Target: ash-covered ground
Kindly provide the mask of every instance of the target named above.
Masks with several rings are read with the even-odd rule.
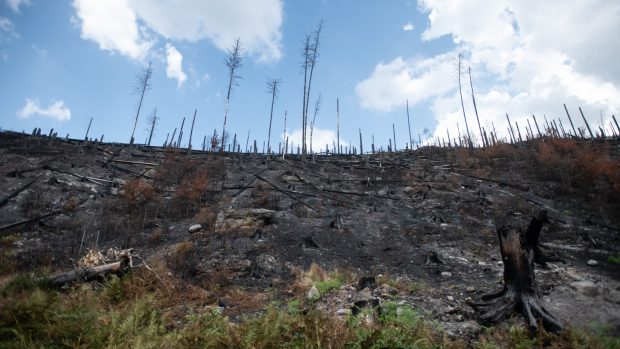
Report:
[[[546,307],[564,323],[578,327],[611,327],[616,334],[620,333],[620,266],[613,261],[620,255],[620,206],[617,192],[593,180],[591,184],[566,183],[572,178],[545,176],[537,161],[535,144],[497,147],[493,150],[427,147],[414,151],[358,156],[319,156],[303,160],[298,156],[273,156],[206,152],[113,144],[88,143],[4,132],[0,136],[0,192],[4,199],[0,208],[2,247],[0,262],[4,279],[17,273],[52,273],[73,269],[89,250],[106,251],[111,248],[136,248],[141,258],[167,279],[183,280],[170,287],[201,289],[206,307],[218,305],[233,319],[247,313],[260,311],[273,301],[305,300],[310,284],[300,280],[313,269],[345,276],[344,283],[311,304],[337,316],[345,316],[356,302],[389,301],[412,305],[456,336],[474,336],[480,329],[474,310],[466,303],[501,287],[503,270],[495,227],[503,223],[526,228],[532,216],[545,209],[551,219],[541,232],[541,242],[565,260],[535,270]],[[607,144],[604,149],[617,159],[618,143]],[[367,288],[358,287],[362,277],[374,277]],[[507,322],[522,324],[524,319],[517,315]]]

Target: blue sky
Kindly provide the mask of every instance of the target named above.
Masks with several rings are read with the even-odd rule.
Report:
[[[335,0],[313,1],[239,0],[234,2],[213,0],[76,0],[70,1],[0,0],[0,128],[30,132],[34,127],[53,128],[62,136],[83,137],[90,117],[94,118],[90,135],[124,143],[129,140],[139,96],[131,93],[136,74],[151,60],[154,66],[152,89],[146,93],[136,132],[138,143],[147,138],[146,119],[156,106],[160,120],[153,143],[161,145],[169,133],[198,108],[193,144],[199,146],[204,135],[222,128],[227,79],[223,61],[226,49],[240,36],[246,62],[239,72],[244,77],[233,90],[227,129],[245,142],[249,129],[261,148],[267,137],[270,100],[265,81],[271,77],[284,80],[275,106],[272,140],[276,147],[284,132],[284,111],[288,111],[288,133],[297,145],[300,140],[303,76],[300,68],[302,40],[323,18],[324,30],[311,92],[311,106],[320,92],[323,103],[317,118],[314,144],[324,148],[336,134],[336,98],[340,99],[341,143],[358,143],[358,128],[362,130],[367,150],[373,134],[377,144],[386,145],[396,124],[397,147],[402,148],[408,140],[405,100],[409,98],[413,139],[427,127],[429,137],[455,136],[464,124],[458,96],[457,54],[464,53],[464,67],[471,67],[481,124],[487,131],[494,125],[505,138],[505,113],[524,125],[529,115],[563,118],[568,126],[562,103],[577,117],[577,106],[582,106],[588,120],[609,130],[610,117],[620,109],[620,69],[615,61],[620,54],[620,45],[609,45],[620,32],[620,5],[615,1],[571,1],[564,3],[506,0],[496,2],[431,0],[409,1]],[[477,131],[467,75],[461,76],[470,132]],[[593,18],[585,24],[582,18]]]

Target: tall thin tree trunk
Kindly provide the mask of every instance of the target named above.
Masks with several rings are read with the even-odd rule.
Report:
[[[406,105],[407,116],[408,124],[409,138],[410,142],[409,142],[411,149],[413,149],[413,145],[411,132],[410,121],[409,108],[408,104],[408,100],[407,98]]]
[[[337,98],[337,153],[340,154],[340,140],[339,123],[339,98]]]
[[[188,146],[188,152],[191,152],[192,147],[192,143],[193,131],[195,120],[197,112],[197,109],[195,109],[195,112],[193,117],[192,124],[190,132],[190,136]]]
[[[481,138],[481,142],[483,143],[483,146],[487,146],[484,141],[484,139],[481,126],[479,119],[475,97],[471,75],[471,71],[470,67],[468,67],[468,71],[472,96],[473,104],[475,112]]]
[[[468,146],[472,148],[472,143],[470,134],[467,121],[464,105],[462,93],[461,78],[462,55],[462,54],[459,53],[458,58],[458,80],[460,97],[462,108],[462,110],[465,122],[467,135],[468,139]]]
[[[153,117],[153,121],[152,123],[150,132],[148,141],[147,146],[150,146],[152,138],[156,123],[157,119],[156,112],[157,112],[157,108],[156,107],[154,113]]]
[[[152,72],[151,67],[151,62],[149,62],[149,65],[142,78],[142,82],[141,95],[137,111],[130,141],[130,145],[134,143],[134,139],[135,131],[137,125],[138,119],[146,89],[148,88],[148,82],[150,78]]]

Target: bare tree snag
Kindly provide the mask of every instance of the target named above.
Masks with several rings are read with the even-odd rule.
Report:
[[[544,308],[538,285],[535,279],[534,265],[536,246],[540,229],[535,229],[538,225],[543,226],[538,222],[524,234],[521,230],[510,226],[503,226],[498,229],[501,256],[504,264],[504,286],[501,290],[481,297],[484,302],[471,304],[475,309],[481,312],[479,319],[483,322],[492,323],[500,321],[513,311],[517,310],[525,317],[531,331],[538,330],[538,320],[542,321],[543,326],[547,331],[560,332],[563,328],[559,321]]]
[[[222,131],[221,147],[220,151],[223,152],[225,151],[226,141],[226,127],[229,110],[230,99],[233,85],[236,85],[238,80],[241,79],[241,76],[237,74],[238,69],[243,65],[243,60],[240,43],[240,38],[237,38],[232,48],[227,51],[227,55],[225,59],[225,64],[229,73],[228,76],[229,77],[227,95],[225,104],[224,117],[224,121]]]
[[[154,70],[151,67],[151,62],[149,62],[149,66],[142,71],[141,74],[136,77],[136,85],[134,88],[134,93],[140,93],[140,98],[137,110],[131,137],[130,140],[130,144],[134,144],[134,137],[140,111],[145,93],[151,87],[150,83],[150,79]]]

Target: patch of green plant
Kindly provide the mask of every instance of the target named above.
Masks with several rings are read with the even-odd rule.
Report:
[[[356,341],[350,344],[349,348],[430,348],[441,347],[444,343],[440,330],[423,319],[417,311],[409,306],[402,306],[392,302],[385,302],[381,307],[381,311],[377,319],[375,326],[370,326],[364,325],[364,316],[371,316],[372,312],[367,309],[368,314],[363,313],[356,318],[352,318],[351,325],[355,329],[356,337]]]
[[[287,310],[290,315],[294,316],[299,314],[300,313],[300,309],[301,303],[299,300],[291,300],[287,305]]]
[[[612,256],[608,256],[607,261],[610,264],[615,265],[619,265],[620,263],[620,255],[615,255],[617,256],[610,255]]]
[[[344,282],[345,278],[341,275],[337,273],[332,273],[329,277],[323,280],[315,282],[314,286],[318,289],[321,296],[322,296],[332,290],[340,288]]]

